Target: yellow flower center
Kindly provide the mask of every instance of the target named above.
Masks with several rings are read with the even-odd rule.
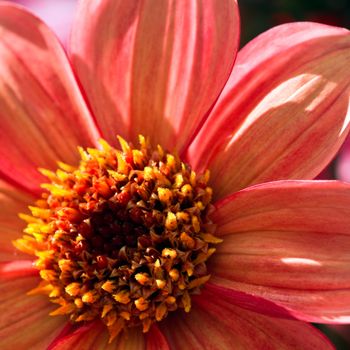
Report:
[[[134,148],[119,136],[121,150],[117,150],[104,141],[100,141],[101,149],[79,149],[81,157],[79,167],[59,163],[60,168],[55,173],[44,169],[40,170],[51,182],[41,186],[47,190],[31,209],[31,215],[19,215],[28,223],[23,237],[14,242],[15,246],[22,251],[36,256],[35,267],[39,269],[42,280],[38,287],[29,293],[46,293],[52,302],[59,306],[51,315],[67,314],[73,322],[89,321],[100,318],[108,327],[111,341],[123,329],[140,325],[146,333],[153,322],[162,320],[171,311],[182,308],[187,312],[191,309],[191,294],[198,294],[200,288],[210,277],[207,272],[206,261],[215,250],[212,245],[222,241],[213,235],[214,227],[208,216],[211,210],[212,189],[208,187],[209,171],[198,177],[188,165],[181,162],[177,156],[166,152],[159,146],[153,150],[143,136],[139,136],[140,148]]]

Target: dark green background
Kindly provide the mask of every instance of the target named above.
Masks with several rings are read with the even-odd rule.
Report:
[[[278,24],[295,21],[313,21],[350,28],[350,0],[240,0],[239,3],[241,15],[242,35],[242,45],[258,34]]]

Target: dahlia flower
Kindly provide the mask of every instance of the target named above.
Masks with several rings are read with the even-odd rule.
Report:
[[[5,2],[0,3],[0,83],[1,127],[0,131],[1,223],[0,348],[7,349],[326,349],[333,348],[328,340],[307,322],[342,324],[350,321],[349,237],[350,231],[350,185],[335,181],[312,181],[339,149],[349,129],[349,82],[350,35],[347,30],[314,23],[291,23],[274,28],[259,36],[238,52],[239,20],[237,3],[233,0],[165,1],[86,0],[79,3],[67,55],[52,32],[38,19],[21,8]]]

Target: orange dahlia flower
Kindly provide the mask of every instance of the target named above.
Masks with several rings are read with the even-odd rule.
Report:
[[[82,0],[79,4],[67,55],[52,32],[38,19],[23,9],[5,2],[0,3],[0,220],[1,224],[0,247],[0,349],[330,349],[332,344],[306,322],[329,323],[346,323],[350,321],[350,184],[334,181],[311,181],[330,161],[341,145],[349,129],[349,84],[350,36],[347,30],[314,23],[292,23],[273,28],[258,37],[237,53],[239,34],[239,16],[235,0],[167,1]]]

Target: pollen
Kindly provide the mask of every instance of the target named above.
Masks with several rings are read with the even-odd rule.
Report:
[[[49,180],[41,186],[44,190],[40,199],[29,208],[30,214],[19,214],[27,224],[23,237],[13,243],[20,250],[36,257],[34,265],[38,270],[42,280],[29,294],[45,294],[58,307],[50,315],[67,315],[73,323],[101,319],[108,329],[111,341],[121,332],[133,327],[140,327],[146,333],[153,323],[161,321],[171,312],[180,309],[191,312],[191,295],[198,294],[210,277],[206,267],[207,260],[215,251],[214,246],[222,241],[214,235],[215,226],[210,220],[212,189],[208,186],[209,171],[199,176],[175,154],[167,153],[160,145],[153,149],[144,137],[140,136],[138,149],[118,136],[120,150],[101,140],[99,149],[78,149],[81,159],[77,167],[58,162],[59,169],[55,172],[40,168],[41,173]]]

